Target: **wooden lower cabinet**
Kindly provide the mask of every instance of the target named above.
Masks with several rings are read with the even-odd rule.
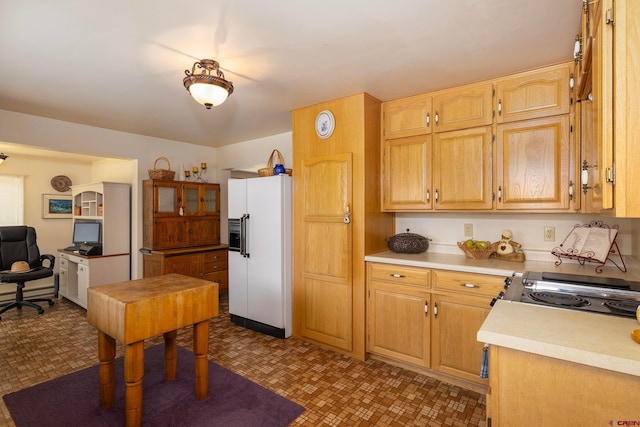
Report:
[[[158,251],[143,252],[143,273],[145,278],[172,273],[176,273],[211,281],[219,282],[219,292],[223,293],[228,291],[228,268],[227,245],[213,245],[215,246],[196,247]]]
[[[406,362],[425,367],[430,367],[430,319],[429,314],[430,294],[427,290],[430,286],[429,275],[430,271],[425,269],[414,269],[381,264],[368,264],[368,275],[373,278],[369,283],[367,310],[369,314],[369,318],[367,335],[368,339],[368,351]]]
[[[638,418],[638,396],[640,396],[640,384],[639,377],[558,359],[493,345],[490,347],[489,364],[491,397],[487,401],[487,426],[562,426],[567,425],[580,426],[636,425]]]
[[[369,262],[367,266],[367,284],[368,290],[367,313],[367,350],[370,355],[381,356],[386,360],[400,362],[443,378],[463,380],[459,384],[486,387],[489,381],[479,377],[483,355],[483,343],[477,342],[476,335],[490,310],[490,302],[504,286],[504,277],[480,274]]]

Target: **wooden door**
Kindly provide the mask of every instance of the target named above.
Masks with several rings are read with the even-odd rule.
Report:
[[[220,215],[220,184],[203,184],[201,190],[201,212],[205,215]]]
[[[424,367],[430,367],[430,338],[429,293],[416,287],[405,286],[377,281],[370,281],[369,296],[367,309],[368,315],[368,351]]]
[[[569,135],[569,115],[551,117],[498,125],[497,146],[497,209],[510,209],[567,210],[570,206],[570,182],[569,158],[570,154]]]
[[[598,150],[595,126],[595,107],[593,101],[588,100],[584,100],[579,103],[579,115],[578,119],[581,151],[581,168],[582,174],[586,180],[580,184],[579,188],[582,193],[582,199],[583,203],[582,210],[583,213],[599,213],[602,208],[602,184],[600,181],[601,176],[599,172],[600,156],[601,152]]]
[[[432,131],[432,122],[431,118],[432,100],[431,95],[419,95],[386,102],[382,104],[383,124],[383,139],[390,139],[401,138],[410,136],[430,134]]]
[[[496,81],[496,123],[504,123],[569,113],[570,105],[570,70],[568,64],[519,74]]]
[[[345,153],[321,157],[305,159],[298,177],[302,182],[302,211],[296,214],[303,216],[303,226],[301,239],[305,243],[303,253],[295,253],[302,264],[303,298],[301,310],[301,335],[336,347],[348,351],[352,350],[353,321],[352,314],[353,293],[352,272],[352,195],[352,153]]]
[[[443,210],[458,209],[491,209],[493,204],[492,197],[492,130],[490,126],[440,133],[435,136],[434,151],[434,208]]]
[[[406,210],[415,211],[430,210],[432,206],[432,150],[431,135],[420,136],[388,140],[384,141],[383,174],[383,211],[399,211]]]
[[[483,343],[477,341],[477,333],[490,311],[489,299],[480,298],[457,295],[433,295],[434,301],[432,327],[432,366],[435,370],[480,384],[487,384],[488,380],[479,377],[483,354]]]
[[[190,254],[188,255],[182,255],[169,257],[165,257],[164,262],[164,274],[176,273],[198,278],[201,278],[201,274],[203,270],[203,254]]]
[[[493,120],[492,100],[493,98],[493,85],[490,83],[480,83],[482,84],[467,85],[452,89],[441,91],[434,95],[433,104],[435,128],[434,126],[434,132],[443,132],[452,130],[472,128],[482,126],[491,125]]]

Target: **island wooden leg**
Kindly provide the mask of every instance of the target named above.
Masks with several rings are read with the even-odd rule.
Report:
[[[207,357],[208,351],[208,340],[209,320],[194,324],[194,337],[195,371],[196,400],[204,400],[208,395],[208,361]]]
[[[177,365],[177,347],[176,343],[177,331],[175,330],[163,334],[165,346],[164,346],[165,380],[168,381],[172,381],[176,379]]]
[[[142,425],[142,398],[143,396],[142,383],[144,372],[144,341],[139,341],[134,343],[126,345],[124,355],[124,374],[126,386],[125,397],[125,418],[127,427],[138,426]]]
[[[105,409],[112,408],[114,404],[115,384],[115,376],[114,361],[116,350],[115,339],[101,331],[98,331],[99,374],[99,380],[100,408]]]

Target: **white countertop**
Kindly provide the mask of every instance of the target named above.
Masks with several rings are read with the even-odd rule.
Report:
[[[633,375],[640,377],[640,345],[631,339],[631,332],[636,329],[640,329],[640,325],[635,319],[601,314],[597,314],[509,301],[499,300],[494,306],[477,335],[478,341],[491,344],[582,364]]]

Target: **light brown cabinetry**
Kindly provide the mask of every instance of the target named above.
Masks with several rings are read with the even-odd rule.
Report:
[[[492,99],[493,101],[493,86],[491,82],[463,86],[436,92],[433,96],[433,101],[435,132],[442,132],[459,129],[471,128],[481,126],[491,125],[493,120]]]
[[[492,208],[492,130],[491,126],[485,126],[468,129],[438,133],[434,137],[434,207],[438,210],[487,210]]]
[[[570,67],[566,64],[559,66],[554,66],[522,73],[509,77],[496,80],[496,124],[567,114],[570,109]]]
[[[380,144],[381,116],[380,102],[367,94],[359,94],[293,111],[293,169],[295,174],[293,182],[293,336],[360,359],[365,357],[365,254],[383,251],[386,247],[385,238],[393,234],[393,216],[380,212],[381,182],[380,178],[381,156]],[[315,126],[316,117],[324,110],[329,110],[335,118],[336,127],[332,135],[324,139],[316,135]]]
[[[492,345],[490,349],[489,364],[491,397],[487,401],[488,424],[495,427],[522,426],[534,426],[587,425],[591,426],[611,425],[613,420],[637,420],[640,385],[639,377],[558,359]],[[613,421],[614,425],[633,425],[623,421]],[[532,404],[532,393],[535,393],[535,404]]]
[[[518,210],[566,210],[570,208],[571,195],[579,190],[574,185],[570,173],[570,129],[568,114],[551,117],[503,124],[497,126],[497,163],[496,167],[497,209]]]
[[[419,268],[404,267],[393,265],[368,263],[367,273],[369,278],[367,311],[368,315],[368,351],[423,367],[430,367],[430,318],[429,314],[431,281],[430,270]]]
[[[534,209],[551,212],[572,212],[580,209],[576,183],[579,177],[576,155],[579,151],[572,135],[572,108],[570,80],[572,65],[566,63],[516,74],[493,80],[432,93],[433,107],[433,134],[407,138],[383,140],[383,211],[453,211],[466,210],[483,211],[506,210],[514,211]],[[393,105],[402,105],[402,100],[394,100]],[[431,151],[432,159],[423,159]]]
[[[383,118],[383,138],[388,140],[398,138],[420,135],[424,135],[432,133],[432,98],[430,94],[424,94],[387,102],[383,104],[382,112]]]
[[[487,380],[479,377],[480,368],[483,354],[483,343],[478,342],[476,337],[477,333],[490,311],[490,302],[504,286],[504,277],[462,272],[441,270],[433,270],[433,299],[434,303],[432,327],[432,369],[479,384],[487,384]]]
[[[637,195],[636,184],[640,179],[640,171],[637,165],[640,158],[640,145],[637,140],[640,130],[640,105],[637,101],[640,96],[640,83],[637,78],[638,56],[640,49],[640,30],[637,24],[640,14],[640,3],[633,1],[600,0],[597,5],[592,48],[592,96],[595,107],[595,139],[598,152],[597,166],[598,180],[602,189],[602,214],[618,217],[640,217],[640,199]],[[595,163],[593,159],[585,159],[591,167]]]
[[[220,292],[226,292],[228,289],[228,272],[227,245],[214,245],[201,247],[143,252],[143,258],[144,278],[167,274],[176,273],[211,281],[219,282],[219,288]]]
[[[383,210],[396,211],[411,210],[409,211],[428,210],[432,208],[432,165],[433,161],[432,148],[432,136],[427,134],[418,136],[394,139],[384,141],[383,168]]]
[[[368,288],[367,319],[368,350],[372,355],[381,356],[386,360],[408,363],[412,367],[428,369],[425,373],[436,372],[450,378],[460,379],[466,384],[485,386],[488,381],[479,377],[484,345],[476,340],[476,335],[490,310],[490,302],[504,286],[504,277],[471,273],[378,263],[367,263],[367,284]]]
[[[216,244],[220,242],[219,184],[154,181],[146,179],[143,183],[143,248],[156,250]]]

